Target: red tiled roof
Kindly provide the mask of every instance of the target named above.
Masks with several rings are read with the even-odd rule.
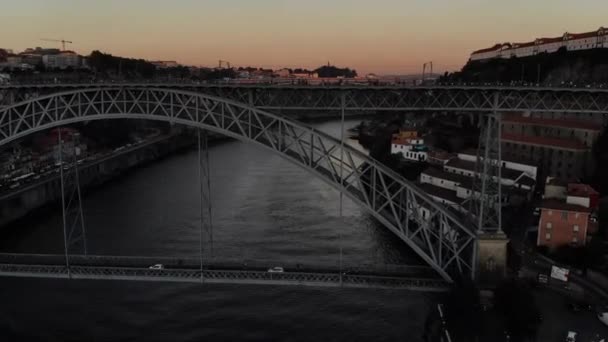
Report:
[[[504,44],[503,44],[498,43],[493,46],[489,48],[481,49],[473,52],[472,54],[477,54],[487,52],[497,51],[501,49]]]
[[[580,39],[592,37],[597,37],[598,35],[598,31],[593,31],[589,32],[581,33],[577,34],[573,34],[569,33],[568,35],[569,35],[571,40],[576,39]]]
[[[403,145],[411,145],[411,138],[403,138],[393,137],[391,141],[392,141],[392,144]]]
[[[589,185],[587,184],[574,183],[570,183],[569,185],[568,183],[568,195],[573,196],[582,197],[586,197],[594,195],[599,195],[599,193]]]
[[[542,201],[540,208],[567,211],[575,212],[590,213],[592,210],[588,208],[581,206],[567,203],[564,201],[556,199],[546,199]]]
[[[540,43],[538,44],[546,44],[558,42],[563,42],[563,36],[559,36],[561,37],[545,38],[539,38],[536,40]]]
[[[527,117],[516,115],[505,115],[502,119],[503,122],[520,123],[530,125],[544,126],[551,127],[558,127],[597,131],[601,131],[602,125],[591,122],[581,120],[571,119],[557,119],[547,118]]]
[[[518,43],[514,43],[512,46],[513,50],[514,49],[520,48],[533,46],[535,45],[535,41],[530,41],[532,42]]]
[[[584,144],[577,140],[571,139],[565,139],[545,137],[535,136],[531,136],[519,135],[515,134],[503,133],[501,137],[502,141],[504,141],[522,144],[527,144],[543,146],[557,148],[572,149],[577,150],[586,150],[587,148]]]

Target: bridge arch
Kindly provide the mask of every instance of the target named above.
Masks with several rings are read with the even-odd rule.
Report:
[[[412,183],[360,151],[326,134],[299,122],[230,100],[194,92],[168,89],[134,88],[115,87],[69,91],[36,98],[0,109],[0,146],[35,132],[67,124],[95,120],[118,119],[140,119],[155,120],[186,125],[219,133],[249,143],[257,145],[277,154],[319,178],[354,201],[402,240],[446,280],[451,282],[455,275],[475,275],[477,247],[477,235],[472,229],[464,224],[452,211],[437,203]]]

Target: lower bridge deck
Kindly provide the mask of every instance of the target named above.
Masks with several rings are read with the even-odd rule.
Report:
[[[89,256],[70,257],[70,267],[65,266],[65,259],[57,255],[42,256],[16,255],[0,255],[0,276],[76,279],[120,280],[174,282],[233,284],[297,285],[302,286],[360,288],[384,288],[434,292],[441,292],[449,289],[449,284],[442,279],[404,273],[398,274],[394,272],[384,275],[377,271],[368,274],[362,270],[333,272],[333,270],[321,269],[315,271],[310,268],[302,269],[286,269],[282,272],[270,272],[266,269],[237,268],[237,267],[224,268],[219,265],[203,265],[203,269],[192,261],[171,262],[169,258],[146,258],[144,262],[134,262],[132,258]],[[163,269],[153,269],[146,265],[163,264]]]

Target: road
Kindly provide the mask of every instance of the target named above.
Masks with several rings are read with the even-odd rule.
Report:
[[[575,313],[568,310],[567,305],[569,301],[563,294],[553,291],[539,289],[534,292],[535,298],[543,317],[543,322],[539,328],[536,341],[543,341],[551,342],[564,341],[568,330],[578,332],[577,342],[591,342],[597,333],[602,338],[608,339],[608,326],[604,325],[596,316],[595,312],[586,311],[582,311]]]

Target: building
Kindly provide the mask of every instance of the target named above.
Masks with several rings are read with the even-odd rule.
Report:
[[[290,76],[291,72],[289,69],[285,68],[275,71],[275,75],[278,77],[283,78],[287,78]]]
[[[153,64],[157,69],[164,69],[169,68],[178,67],[181,65],[175,61],[153,61],[149,63]]]
[[[442,167],[449,162],[449,160],[455,158],[455,155],[449,153],[445,151],[437,150],[432,150],[428,152],[428,162],[431,164],[437,165]]]
[[[585,245],[589,228],[591,210],[582,206],[567,203],[564,201],[556,199],[546,199],[540,204],[541,214],[538,227],[537,246],[546,246],[553,249],[561,246],[570,245],[576,247]]]
[[[577,246],[585,245],[588,235],[596,232],[598,228],[596,214],[599,204],[599,193],[587,184],[573,183],[568,183],[560,179],[549,177],[546,182],[543,200],[540,206],[540,217],[538,229],[537,245],[552,248],[566,245]]]
[[[512,169],[503,165],[501,172],[501,185],[529,191],[534,190],[536,183],[536,178],[533,174],[529,174],[523,171]],[[447,172],[473,178],[479,178],[480,175],[476,168],[476,162],[458,158],[454,158],[444,165],[444,170]],[[492,180],[496,182],[498,181],[496,177]]]
[[[82,61],[81,57],[76,53],[72,51],[62,51],[57,54],[46,54],[42,56],[42,61],[45,67],[48,68],[66,69],[67,68],[80,68],[82,65]]]
[[[505,115],[502,121],[502,150],[505,158],[516,158],[530,160],[539,166],[540,170],[539,178],[554,176],[571,181],[575,181],[586,176],[593,166],[591,155],[591,148],[601,133],[602,125],[592,121],[566,118],[535,117],[523,115]]]
[[[503,115],[502,120],[502,132],[512,134],[517,134],[529,136],[544,136],[563,139],[580,141],[587,147],[591,147],[600,135],[602,128],[602,124],[585,120],[573,118],[563,118],[541,117],[529,115],[512,115]]]
[[[552,53],[556,52],[561,48],[571,51],[584,50],[598,48],[608,48],[608,29],[601,27],[597,30],[578,34],[572,34],[567,32],[558,37],[548,38],[538,38],[533,41],[521,43],[500,43],[488,48],[475,51],[470,55],[470,61],[479,61],[500,58],[523,57],[531,56],[543,53]]]
[[[424,144],[424,140],[418,133],[418,131],[409,129],[404,129],[397,133],[393,134],[391,144],[391,154],[400,154],[407,160],[423,162],[427,161],[428,155],[428,147]]]
[[[436,201],[465,214],[468,210],[467,201],[470,197],[482,195],[474,187],[474,182],[479,180],[480,176],[476,169],[476,155],[475,151],[466,150],[451,156],[446,153],[429,153],[429,161],[432,165],[421,173],[419,179],[420,187]],[[518,205],[530,200],[536,184],[537,167],[513,160],[502,161],[501,178],[502,197],[500,201],[503,205],[510,204]],[[491,201],[498,202],[498,198],[495,194]],[[494,182],[499,182],[495,177]]]

